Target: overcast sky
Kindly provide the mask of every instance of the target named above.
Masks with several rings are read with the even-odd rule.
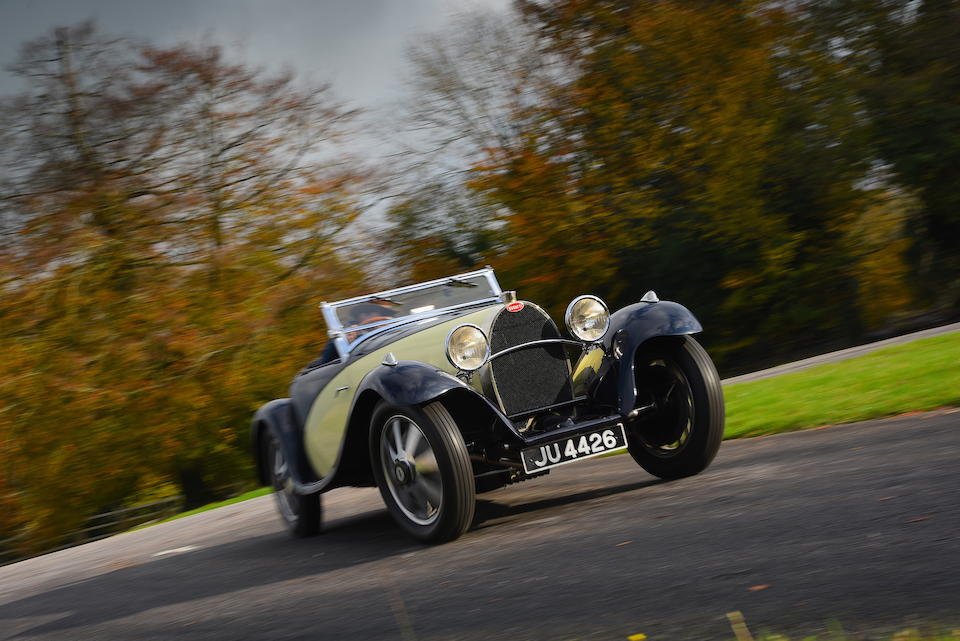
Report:
[[[44,34],[56,26],[70,25],[92,18],[105,33],[134,36],[160,45],[199,41],[208,36],[225,45],[237,45],[248,63],[278,68],[286,64],[312,80],[332,82],[336,95],[356,106],[374,109],[388,103],[399,91],[406,46],[419,34],[441,29],[455,13],[471,8],[486,7],[502,11],[510,0],[0,0],[0,94],[16,91],[21,85],[5,68],[16,59],[22,42]]]
[[[92,18],[104,34],[128,36],[160,45],[201,42],[211,39],[238,54],[245,63],[270,69],[292,68],[297,76],[315,82],[331,82],[334,96],[351,107],[361,107],[365,113],[350,139],[348,152],[376,163],[396,150],[390,139],[389,116],[401,93],[406,65],[405,51],[420,35],[444,29],[458,13],[474,10],[506,11],[511,0],[0,0],[0,95],[16,92],[24,85],[6,69],[17,59],[22,43],[46,34],[54,27],[72,25]],[[366,223],[377,228],[384,204],[375,197]]]

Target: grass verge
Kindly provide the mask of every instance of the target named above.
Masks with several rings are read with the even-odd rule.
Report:
[[[791,639],[801,639],[801,641],[863,641],[867,639],[874,639],[894,641],[960,641],[960,630],[944,632],[932,632],[909,628],[894,633],[888,636],[874,637],[865,637],[858,635],[848,635],[841,631],[837,632],[829,632],[824,635],[817,635],[791,638],[784,635],[773,633],[764,633],[757,637],[755,641],[791,641]],[[737,636],[736,641],[754,641],[753,637],[741,638]]]
[[[897,641],[960,641],[960,629],[947,630],[943,629],[937,630],[936,626],[914,627],[900,630],[887,635],[872,635],[865,637],[859,634],[849,635],[838,622],[832,622],[827,627],[828,631],[824,634],[804,636],[801,641],[863,641],[867,639]],[[734,635],[734,641],[791,641],[790,637],[777,633],[763,631],[756,637],[751,633],[741,612],[736,611],[726,613]],[[646,641],[646,635],[640,634],[628,637],[628,641]]]
[[[812,427],[852,422],[960,404],[960,333],[952,333],[885,348],[849,360],[817,366],[809,369],[772,378],[729,385],[724,387],[727,415],[725,439],[775,433]]]
[[[269,494],[273,489],[269,487],[262,487],[222,501],[207,504],[191,510],[180,513],[159,521],[142,526],[144,527],[176,520],[196,514],[244,501]]]

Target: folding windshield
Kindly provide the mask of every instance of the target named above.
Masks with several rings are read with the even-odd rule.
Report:
[[[338,340],[338,352],[342,347],[346,351],[360,336],[377,328],[400,322],[404,319],[426,317],[444,311],[498,300],[501,290],[491,268],[475,271],[335,302],[321,304],[330,335],[333,339],[344,339],[342,343]]]

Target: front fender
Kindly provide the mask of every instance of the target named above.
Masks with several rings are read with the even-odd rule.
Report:
[[[372,391],[389,404],[397,406],[411,406],[425,404],[456,388],[469,388],[463,381],[432,366],[416,361],[398,361],[396,365],[382,365],[372,370],[362,379],[357,391],[358,398],[366,392]]]
[[[262,439],[267,435],[271,435],[277,439],[286,460],[295,462],[291,467],[291,475],[295,484],[302,485],[316,481],[316,477],[306,458],[302,441],[302,431],[295,419],[291,398],[274,399],[265,404],[255,413],[251,425],[251,443],[259,482],[264,485],[271,484],[270,469],[272,462],[263,460]]]
[[[614,342],[620,354],[617,380],[618,400],[620,412],[625,415],[635,407],[637,392],[635,384],[635,357],[638,349],[647,341],[655,337],[688,335],[701,332],[703,327],[690,311],[682,305],[668,301],[640,302],[623,308],[611,315],[609,329],[604,340],[604,347],[608,355],[614,353]]]
[[[422,406],[437,400],[445,399],[450,404],[448,408],[457,420],[460,429],[486,412],[497,420],[511,433],[520,438],[511,422],[481,394],[459,379],[430,365],[415,361],[400,361],[395,365],[382,365],[372,370],[360,381],[351,410],[343,445],[334,468],[328,477],[324,477],[325,488],[346,485],[373,485],[373,475],[370,469],[370,447],[368,438],[371,418],[378,403],[385,402],[394,406]]]
[[[492,414],[502,425],[519,438],[519,434],[510,420],[488,399],[465,382],[435,367],[416,361],[400,361],[394,366],[384,365],[368,373],[359,386],[357,398],[379,398],[393,406],[421,406],[445,396],[454,390],[459,390],[469,396]],[[354,407],[353,416],[357,415],[359,407]]]
[[[369,485],[374,483],[369,460],[370,445],[368,440],[370,421],[377,404],[382,401],[395,406],[422,406],[449,394],[455,390],[481,398],[479,394],[461,380],[432,366],[421,362],[404,360],[392,365],[379,365],[370,370],[358,383],[343,424],[328,422],[319,426],[323,430],[318,437],[309,418],[305,445],[310,448],[323,448],[327,455],[327,463],[320,465],[315,450],[311,449],[311,470],[315,470],[321,480],[297,489],[301,492],[319,492],[346,485]],[[488,407],[490,402],[483,399]]]

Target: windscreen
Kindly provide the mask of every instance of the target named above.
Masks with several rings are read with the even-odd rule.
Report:
[[[426,284],[407,287],[333,304],[334,311],[345,332],[352,333],[391,323],[400,318],[424,314],[439,310],[491,299],[498,295],[486,275],[481,273],[444,279]]]

